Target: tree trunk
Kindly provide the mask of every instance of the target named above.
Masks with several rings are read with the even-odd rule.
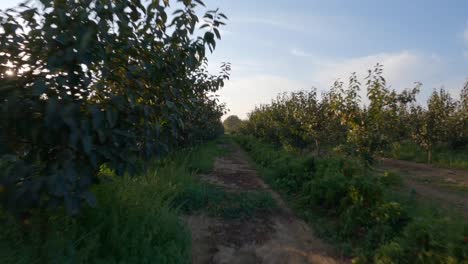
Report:
[[[429,148],[427,151],[427,163],[430,164],[432,163],[432,148]]]

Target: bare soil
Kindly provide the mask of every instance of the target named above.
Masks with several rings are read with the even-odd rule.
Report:
[[[331,247],[316,237],[310,227],[303,221],[297,218],[286,205],[279,195],[268,187],[258,176],[256,172],[249,163],[246,155],[238,146],[228,145],[232,150],[227,156],[218,158],[215,163],[213,172],[208,175],[201,175],[202,180],[221,186],[232,192],[245,191],[268,191],[277,202],[279,209],[274,213],[253,216],[247,219],[227,219],[210,217],[203,214],[199,215],[187,216],[186,221],[192,232],[193,263],[198,264],[212,263],[217,264],[252,264],[257,263],[280,264],[292,264],[313,263],[320,264],[349,263],[349,259],[337,255]]]
[[[380,166],[383,169],[396,171],[403,175],[404,177],[406,187],[414,190],[415,192],[426,200],[435,202],[444,206],[456,209],[468,219],[468,192],[466,191],[468,188],[468,171],[435,167],[431,165],[399,160],[386,159],[382,159]]]

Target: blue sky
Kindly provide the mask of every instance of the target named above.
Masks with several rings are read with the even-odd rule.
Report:
[[[232,62],[232,78],[219,93],[222,101],[226,102],[231,114],[236,114],[242,118],[258,104],[268,102],[280,92],[316,87],[320,90],[327,90],[336,78],[346,79],[353,72],[357,72],[359,76],[364,76],[367,70],[378,62],[384,65],[384,74],[392,88],[399,90],[413,86],[414,82],[418,81],[423,83],[420,99],[424,101],[434,88],[445,87],[456,96],[468,74],[468,1],[464,0],[394,0],[390,1],[378,0],[294,0],[204,0],[208,7],[213,8],[219,7],[230,19],[223,31],[223,37],[214,54],[210,56],[210,67],[214,70],[223,61]],[[0,8],[11,7],[21,1],[15,0],[1,0]]]
[[[226,101],[231,110],[230,114],[236,114],[242,117],[257,104],[268,102],[280,92],[316,87],[320,90],[327,90],[337,78],[346,79],[352,72],[356,72],[363,77],[369,68],[379,62],[384,65],[384,73],[391,87],[399,90],[413,86],[414,82],[418,81],[424,83],[419,100],[424,101],[433,89],[443,86],[456,96],[468,74],[468,1],[464,0],[441,1],[419,0],[406,1],[400,0],[385,1],[369,0],[354,1],[344,0],[299,0],[293,1],[273,0],[209,0],[206,4],[221,8],[230,18],[224,37],[211,60],[213,67],[219,61],[229,61],[233,64],[232,79],[220,93],[222,100]]]

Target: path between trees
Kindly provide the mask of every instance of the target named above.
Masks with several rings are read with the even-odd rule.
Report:
[[[346,259],[337,255],[331,247],[316,237],[310,227],[303,221],[297,218],[287,206],[280,196],[262,181],[249,163],[246,154],[236,145],[230,144],[225,146],[232,150],[225,156],[216,159],[213,172],[207,175],[200,175],[202,180],[224,187],[228,192],[266,191],[270,193],[278,205],[278,210],[268,215],[255,215],[247,219],[227,219],[212,217],[202,214],[186,216],[186,221],[192,232],[193,264],[211,263],[216,264],[250,264],[257,263],[280,264],[298,264],[307,263],[322,264],[349,263]]]
[[[406,187],[412,189],[425,200],[438,202],[441,205],[453,208],[457,208],[466,219],[468,219],[468,171],[464,170],[450,169],[440,168],[425,164],[399,160],[386,159],[382,159],[380,167],[387,170],[391,170],[399,172],[404,178]]]

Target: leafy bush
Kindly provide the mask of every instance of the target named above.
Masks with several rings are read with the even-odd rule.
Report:
[[[276,152],[274,147],[270,145],[257,142],[254,138],[246,136],[239,135],[234,138],[248,151],[252,153],[252,156],[256,163],[266,168],[274,174],[273,184],[282,186],[282,189],[286,190],[291,193],[303,187],[301,185],[313,176],[311,174],[315,167],[315,159],[312,155],[307,155],[302,158],[297,158],[296,156],[286,152]]]
[[[385,171],[381,177],[380,176],[380,181],[383,185],[388,186],[402,186],[403,184],[403,179],[401,175],[395,172],[389,171]]]
[[[354,263],[459,263],[467,257],[466,234],[462,234],[461,221],[449,218],[440,221],[441,216],[418,212],[416,205],[405,204],[395,201],[394,197],[386,193],[383,184],[398,184],[401,179],[396,173],[380,177],[370,174],[365,165],[353,158],[336,156],[313,159],[312,165],[305,157],[286,152],[248,136],[235,136],[236,141],[247,150],[260,167],[262,174],[270,184],[290,199],[298,213],[313,222],[321,221],[317,225],[327,238],[340,243],[343,249],[350,249],[350,253],[356,256]],[[289,171],[302,172],[302,176],[285,173]],[[296,183],[292,185],[283,183],[289,180]],[[435,210],[427,210],[432,214]]]
[[[450,222],[444,219],[422,218],[417,218],[407,225],[403,231],[402,236],[378,249],[374,258],[376,263],[440,263],[464,263],[468,255],[468,247],[464,241],[463,234],[458,234],[459,228],[453,228]],[[457,237],[459,241],[454,241],[452,237]]]
[[[324,213],[331,215],[338,215],[343,199],[347,195],[348,191],[346,184],[347,179],[343,176],[329,176],[327,177],[321,177],[313,180],[305,184],[301,200],[303,205],[306,206],[308,205],[313,207],[316,209],[320,209],[324,211]]]
[[[308,182],[302,190],[300,194],[301,200],[301,208],[305,209],[309,208],[321,213],[330,217],[334,217],[338,220],[337,233],[343,239],[360,240],[365,241],[363,244],[365,248],[371,248],[391,238],[397,234],[408,218],[403,208],[398,203],[385,201],[382,196],[383,188],[377,179],[373,177],[356,174],[357,170],[349,170],[348,162],[342,163],[337,159],[319,161],[317,167],[321,169],[315,174],[315,178]]]
[[[2,227],[0,231],[0,263],[7,263],[132,263],[189,263],[190,257],[190,232],[178,217],[175,210],[171,208],[173,197],[184,191],[193,179],[185,163],[166,161],[167,165],[161,166],[156,164],[150,165],[150,169],[138,177],[113,177],[105,184],[96,186],[92,189],[96,194],[99,210],[91,208],[84,208],[80,215],[74,218],[67,216],[63,210],[43,211],[35,210],[30,217],[22,223],[18,223],[13,217],[0,210],[0,219]]]

